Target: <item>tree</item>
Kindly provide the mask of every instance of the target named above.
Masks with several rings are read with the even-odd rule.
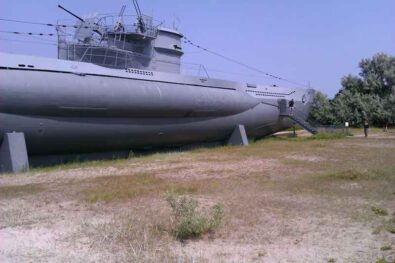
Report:
[[[329,101],[327,98],[327,96],[322,93],[318,91],[317,91],[314,98],[309,118],[310,121],[316,122],[318,123],[327,125],[332,123],[333,121],[333,116],[331,110],[331,106]]]
[[[344,76],[341,80],[342,87],[332,100],[328,100],[324,94],[318,92],[314,99],[310,115],[310,120],[326,125],[329,124],[341,124],[347,121],[353,126],[360,126],[364,119],[368,119],[371,124],[380,126],[387,121],[392,124],[395,124],[395,57],[387,55],[379,52],[370,59],[363,59],[359,64],[361,71],[358,76],[348,75]]]
[[[363,82],[359,77],[349,74],[349,75],[342,77],[341,82],[342,88],[340,91],[346,90],[351,92],[354,93],[362,93],[364,88],[363,86]]]
[[[391,94],[395,89],[395,57],[391,57],[383,53],[379,53],[374,55],[372,59],[364,59],[358,64],[361,69],[361,73],[359,74],[363,79],[364,94],[377,94],[382,98]]]
[[[395,94],[391,94],[391,95],[387,97],[384,101],[383,106],[384,110],[383,119],[384,117],[384,122],[387,121],[390,123],[394,124],[395,122]]]

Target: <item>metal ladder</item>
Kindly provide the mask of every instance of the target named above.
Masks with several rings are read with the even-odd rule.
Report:
[[[315,134],[318,132],[316,128],[311,125],[306,121],[304,119],[301,115],[300,117],[301,114],[294,110],[292,113],[289,111],[287,103],[288,101],[284,99],[281,99],[279,102],[280,116],[288,118],[292,120],[310,133]]]

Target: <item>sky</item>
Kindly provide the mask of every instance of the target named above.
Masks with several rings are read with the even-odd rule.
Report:
[[[341,76],[359,73],[358,62],[364,58],[369,58],[380,51],[395,56],[395,0],[246,0],[242,1],[230,0],[139,0],[142,12],[172,28],[176,28],[196,44],[261,70],[297,83],[297,86],[309,86],[321,91],[332,98],[341,87]],[[0,0],[0,18],[22,20],[47,23],[54,23],[59,19],[68,19],[73,18],[56,6],[60,4],[82,17],[96,13],[118,13],[122,5],[127,5],[126,14],[136,14],[131,0],[79,0],[42,0],[38,1],[26,0]],[[207,70],[210,77],[233,80],[243,82],[294,87],[295,84],[271,78],[207,53],[187,44],[183,44],[184,54],[182,60],[184,72],[191,74],[198,74],[198,65],[202,64]],[[56,37],[47,37],[45,41],[39,38],[26,37],[0,32],[0,52],[17,53],[57,58]],[[54,28],[29,24],[22,24],[0,21],[0,31],[12,31],[46,33],[54,33]]]

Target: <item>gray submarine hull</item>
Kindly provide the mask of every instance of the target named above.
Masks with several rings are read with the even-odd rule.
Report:
[[[110,69],[86,63],[10,54],[0,54],[0,141],[5,133],[18,132],[24,133],[28,154],[35,155],[123,150],[154,146],[177,145],[227,140],[237,125],[244,125],[247,135],[253,137],[262,137],[292,126],[292,121],[280,115],[278,103],[280,99],[294,99],[299,110],[307,115],[311,104],[312,90],[300,89],[289,89],[257,85],[160,72],[130,69],[120,70]]]

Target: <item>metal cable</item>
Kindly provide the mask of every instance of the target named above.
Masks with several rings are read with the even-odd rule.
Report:
[[[84,26],[72,25],[60,24],[44,23],[28,21],[19,20],[7,19],[0,18],[0,21],[13,22],[18,23],[31,24],[47,26],[52,27],[64,27],[81,28],[92,28],[94,27],[88,26]]]
[[[54,36],[57,34],[51,33],[38,33],[26,32],[10,31],[6,31],[0,30],[0,33],[14,34],[18,35],[22,35],[37,36]]]
[[[249,69],[275,79],[283,81],[296,85],[304,87],[306,85],[290,80],[284,78],[261,70],[259,69],[244,63],[228,57],[221,54],[217,52],[209,50],[208,49],[194,43],[186,37],[184,36],[185,41],[182,42],[189,44],[193,46],[209,53],[215,55],[233,63],[234,63]]]
[[[244,63],[216,52],[203,47],[193,42],[185,36],[183,42],[191,45],[206,52],[219,57],[226,60],[244,67],[248,69],[278,80],[283,81],[299,86],[306,87],[306,85],[278,76],[261,70],[257,68]],[[53,27],[67,27],[80,28],[76,25],[72,25],[58,24],[58,25],[50,23],[43,23],[28,21],[9,19],[0,18],[0,21],[14,22],[19,23],[32,24],[48,26]],[[36,33],[31,33],[29,32],[25,33],[14,31],[16,32],[10,31],[0,31],[1,33],[20,34],[28,35],[33,36],[31,35],[46,36],[53,36],[56,34]],[[83,28],[91,28],[93,27],[87,26],[83,26]]]
[[[11,39],[4,38],[0,38],[0,41],[6,41],[17,42],[28,43],[37,44],[46,45],[57,46],[57,44],[53,43],[40,42],[36,41],[21,40]]]

